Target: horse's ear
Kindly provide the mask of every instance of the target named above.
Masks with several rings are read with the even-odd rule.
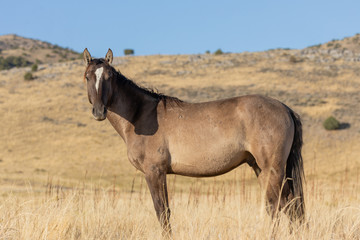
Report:
[[[113,53],[111,49],[109,47],[109,49],[105,57],[105,59],[110,65],[112,63],[113,59]]]
[[[88,65],[92,59],[92,58],[88,50],[87,49],[86,47],[85,50],[83,52],[83,58],[86,65]]]

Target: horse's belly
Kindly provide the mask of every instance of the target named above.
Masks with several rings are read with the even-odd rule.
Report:
[[[187,151],[177,152],[176,151],[171,154],[171,169],[173,173],[181,175],[198,177],[205,176],[213,176],[220,175],[227,172],[247,161],[249,153],[241,149],[231,146],[219,148],[214,151],[214,149],[208,149],[204,150],[200,148],[196,149],[195,148],[190,152]]]

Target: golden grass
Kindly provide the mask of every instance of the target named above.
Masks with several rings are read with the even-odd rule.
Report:
[[[343,188],[346,183],[324,190],[322,185],[314,181],[310,181],[306,193],[307,211],[305,225],[294,225],[291,232],[288,219],[284,214],[280,215],[278,227],[266,213],[260,192],[257,185],[250,184],[245,186],[238,178],[226,185],[220,181],[207,185],[197,181],[193,181],[188,191],[176,191],[171,184],[169,185],[173,239],[360,239],[360,198],[359,185],[353,186],[349,189]],[[161,235],[161,230],[154,211],[149,192],[145,186],[136,187],[129,192],[120,189],[114,185],[103,188],[96,184],[92,185],[87,182],[69,190],[48,181],[48,188],[44,193],[35,194],[28,185],[28,193],[24,196],[20,197],[14,194],[1,198],[0,217],[0,239],[159,239]],[[135,181],[141,181],[138,175]],[[170,183],[175,180],[171,178]]]

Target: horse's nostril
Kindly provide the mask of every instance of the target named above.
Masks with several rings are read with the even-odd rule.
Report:
[[[93,107],[92,112],[94,115],[95,113],[95,109]]]
[[[104,106],[104,110],[103,114],[106,115],[107,111],[107,110]]]

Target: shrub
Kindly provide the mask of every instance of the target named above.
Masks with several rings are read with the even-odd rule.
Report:
[[[328,117],[323,123],[323,127],[327,130],[334,130],[339,129],[340,125],[339,121],[334,117],[332,116]]]
[[[336,43],[334,47],[336,49],[341,48],[341,44],[340,43]]]
[[[30,65],[31,63],[24,58],[20,56],[10,56],[6,58],[0,57],[0,70],[10,69],[14,67],[25,67]]]
[[[36,72],[38,69],[38,65],[37,64],[33,64],[31,68],[32,73],[33,72]]]
[[[223,52],[220,48],[214,52],[214,55],[219,55],[223,54]]]
[[[296,56],[291,55],[289,59],[289,62],[292,63],[296,63],[303,62],[303,59],[295,57]]]
[[[323,45],[321,44],[318,44],[314,45],[308,47],[310,48],[319,48]]]
[[[297,61],[296,57],[294,56],[290,56],[289,61],[292,63],[296,63]]]
[[[25,80],[29,81],[34,79],[34,78],[31,72],[27,72],[26,74],[25,72],[24,79]]]
[[[134,55],[134,50],[132,49],[124,49],[124,55]]]

